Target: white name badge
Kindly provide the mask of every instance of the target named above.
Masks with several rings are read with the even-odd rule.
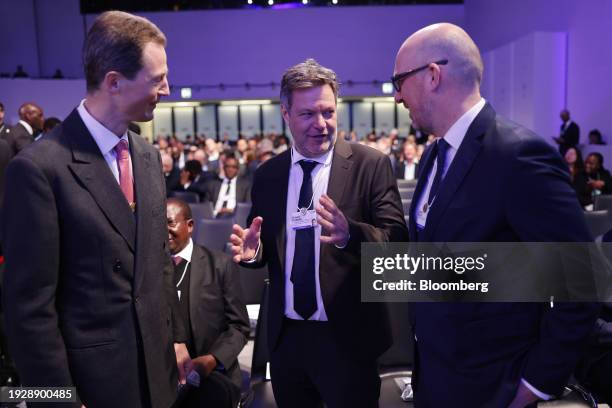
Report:
[[[291,227],[294,229],[300,229],[309,228],[317,226],[316,211],[314,210],[306,210],[305,208],[291,214]]]

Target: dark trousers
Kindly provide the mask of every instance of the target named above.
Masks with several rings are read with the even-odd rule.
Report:
[[[596,361],[595,359],[587,364],[583,371],[584,372],[579,378],[580,382],[597,397],[598,403],[605,403],[612,406],[612,346],[608,346],[607,352],[598,352]]]
[[[240,399],[240,389],[225,375],[217,371],[213,371],[208,377],[202,379],[199,388],[188,386],[188,389],[180,392],[177,401],[172,408],[236,408]]]
[[[271,373],[274,396],[279,408],[309,408],[322,407],[323,401],[328,408],[377,408],[380,391],[380,381],[375,360],[367,360],[359,355],[351,354],[343,344],[339,344],[328,322],[300,321],[285,319],[281,335],[276,348],[271,355]]]

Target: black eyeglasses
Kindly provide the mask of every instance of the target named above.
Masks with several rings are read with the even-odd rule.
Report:
[[[411,70],[394,75],[391,79],[392,85],[393,83],[394,89],[399,93],[401,89],[401,84],[404,79],[420,71],[424,70],[429,67],[430,63],[422,66]],[[442,60],[441,59],[432,63],[439,65],[446,65],[448,62],[447,58]]]

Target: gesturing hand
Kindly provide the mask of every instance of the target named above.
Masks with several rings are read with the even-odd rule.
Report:
[[[235,223],[233,226],[233,233],[230,237],[232,256],[233,254],[233,261],[237,263],[250,260],[255,257],[259,242],[261,231],[261,226],[263,222],[263,217],[256,217],[252,222],[249,228],[244,229]]]
[[[321,243],[333,244],[342,247],[347,245],[349,238],[349,226],[345,216],[330,197],[325,194],[319,198],[319,206],[317,206],[316,211],[318,216],[317,220],[327,235],[321,235]]]

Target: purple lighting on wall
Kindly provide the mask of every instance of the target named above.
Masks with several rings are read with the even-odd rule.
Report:
[[[270,8],[275,10],[292,9],[300,8],[304,7],[304,4],[300,3],[285,3],[281,4],[276,4],[270,7]]]

